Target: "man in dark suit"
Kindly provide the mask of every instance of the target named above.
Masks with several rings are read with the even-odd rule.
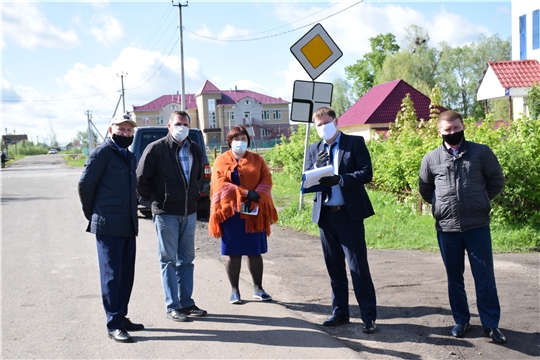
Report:
[[[329,107],[323,107],[316,110],[313,115],[313,121],[322,140],[310,146],[306,164],[307,170],[332,164],[334,175],[321,178],[322,191],[317,191],[314,200],[312,221],[318,224],[325,262],[330,277],[332,290],[332,316],[322,323],[326,326],[335,326],[348,323],[350,318],[348,284],[345,262],[346,258],[349,265],[355,295],[359,305],[364,326],[363,331],[367,333],[376,332],[376,295],[369,268],[363,220],[375,214],[364,186],[372,180],[372,167],[369,153],[362,136],[348,136],[337,129],[337,119],[334,110]]]

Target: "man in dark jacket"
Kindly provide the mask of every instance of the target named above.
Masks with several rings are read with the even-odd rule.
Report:
[[[169,132],[167,136],[148,145],[142,155],[137,170],[137,190],[142,199],[150,202],[158,240],[162,279],[166,302],[167,318],[179,322],[188,320],[188,316],[204,316],[207,312],[197,307],[192,299],[195,250],[195,234],[197,210],[197,201],[200,197],[198,185],[202,179],[203,173],[201,147],[188,137],[191,120],[185,111],[175,111],[170,116],[168,126]]]
[[[461,115],[454,111],[446,111],[440,114],[437,124],[439,133],[442,137],[444,143],[423,158],[420,171],[419,189],[423,199],[432,205],[432,212],[435,219],[439,246],[447,274],[449,299],[455,323],[452,333],[453,337],[462,337],[468,332],[470,316],[463,276],[465,250],[468,255],[472,273],[475,282],[478,313],[485,332],[495,343],[503,343],[507,340],[498,328],[500,316],[500,308],[495,280],[490,229],[490,202],[504,187],[504,176],[496,157],[486,145],[469,142],[464,139],[464,124]]]
[[[138,225],[135,170],[136,162],[133,154],[127,150],[133,139],[133,134],[136,123],[127,114],[112,119],[108,130],[112,138],[108,138],[104,143],[90,153],[79,182],[78,190],[84,214],[89,223],[86,230],[96,235],[103,305],[107,316],[108,337],[118,342],[133,342],[127,330],[133,331],[145,329],[142,324],[134,324],[126,317],[134,280],[134,274],[136,251],[136,237],[138,233]]]
[[[373,215],[374,211],[364,185],[370,182],[373,174],[370,155],[363,138],[359,136],[350,136],[338,131],[336,113],[329,107],[323,107],[316,110],[313,115],[313,121],[322,140],[310,146],[306,164],[306,170],[332,165],[334,175],[320,178],[321,187],[316,193],[313,206],[312,221],[318,224],[323,253],[332,288],[332,316],[323,322],[323,326],[336,326],[350,322],[348,279],[345,264],[345,258],[349,266],[354,292],[358,303],[363,324],[363,333],[374,333],[376,329],[376,295],[369,268],[365,238],[364,219]]]

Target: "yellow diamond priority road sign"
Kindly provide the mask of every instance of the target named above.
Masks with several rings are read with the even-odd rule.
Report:
[[[316,25],[289,49],[304,68],[312,79],[313,81],[318,77],[343,55],[341,51],[320,24]]]

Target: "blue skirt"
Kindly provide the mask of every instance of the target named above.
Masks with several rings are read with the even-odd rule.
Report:
[[[267,237],[266,232],[248,233],[245,232],[245,220],[241,218],[239,212],[233,216],[220,224],[222,232],[221,245],[221,254],[231,256],[245,256],[260,255],[267,252]]]

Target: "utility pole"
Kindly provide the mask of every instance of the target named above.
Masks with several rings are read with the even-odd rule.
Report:
[[[124,75],[122,71],[121,75],[117,75],[119,74],[116,75],[121,77],[122,92],[123,110],[123,114],[127,113],[126,112],[125,108],[125,104],[124,87],[123,79]],[[129,75],[126,72],[125,76]]]
[[[91,123],[91,117],[90,110],[87,110],[86,115],[87,115],[88,129],[88,155],[93,149],[93,139]]]
[[[178,6],[179,12],[179,42],[180,48],[181,70],[181,111],[185,111],[186,107],[185,106],[185,89],[184,70],[184,66],[183,43],[183,34],[182,17],[182,13],[181,8],[189,5],[187,0],[185,5],[182,5],[179,1],[178,5],[173,4],[172,6]],[[172,2],[175,0],[171,0]]]

